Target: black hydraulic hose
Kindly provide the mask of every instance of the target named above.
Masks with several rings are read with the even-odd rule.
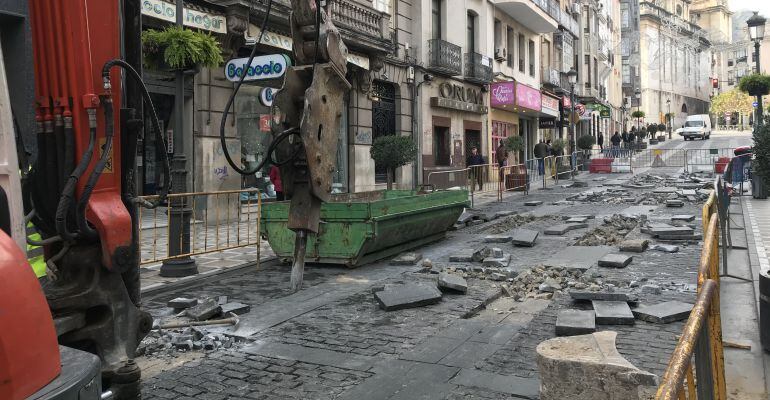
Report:
[[[261,42],[272,8],[272,0],[268,0],[266,13],[261,25],[260,32],[256,43],[253,47],[242,73],[233,90],[225,106],[220,123],[220,141],[222,150],[229,165],[237,172],[242,175],[250,175],[260,170],[265,164],[269,157],[265,157],[256,167],[250,170],[243,169],[235,163],[230,154],[227,146],[225,132],[227,118],[236,96],[241,86],[245,79],[248,70],[256,54],[257,47]]]
[[[63,163],[64,167],[62,172],[63,176],[62,181],[62,185],[65,185],[68,178],[68,174],[72,172],[75,167],[74,163],[75,147],[75,142],[72,116],[64,116],[64,156]]]
[[[54,131],[54,135],[56,150],[56,171],[57,185],[56,187],[57,195],[60,195],[63,190],[67,177],[68,172],[65,168],[64,162],[65,156],[65,139],[63,118],[60,113],[55,116]]]
[[[132,78],[138,83],[142,90],[142,96],[151,114],[152,123],[154,128],[157,140],[162,144],[162,164],[165,186],[157,198],[153,201],[147,201],[138,197],[132,199],[133,203],[137,203],[146,208],[152,209],[165,202],[172,184],[171,179],[168,155],[166,151],[167,147],[163,133],[161,132],[159,120],[151,98],[149,92],[140,75],[130,64],[120,59],[114,59],[105,63],[102,70],[102,76],[105,90],[110,91],[111,87],[109,72],[111,68],[117,66],[122,68],[126,71],[128,76]],[[80,201],[87,203],[88,197],[84,195]],[[113,104],[110,100],[110,108]],[[131,158],[135,154],[129,154]],[[113,110],[110,110],[111,115]],[[110,123],[112,122],[111,116]]]
[[[56,210],[55,223],[57,234],[67,241],[77,238],[77,233],[69,232],[67,224],[67,218],[73,200],[77,182],[86,170],[91,160],[96,140],[96,111],[93,109],[88,109],[89,123],[89,139],[88,146],[79,163],[69,176],[59,199],[58,206]]]
[[[44,136],[44,142],[45,150],[43,162],[44,169],[41,171],[45,180],[46,185],[45,190],[50,198],[55,198],[55,196],[50,196],[52,191],[58,192],[59,187],[57,153],[57,145],[54,130],[53,121],[49,120],[44,122],[45,129]]]
[[[93,240],[98,239],[98,232],[89,226],[85,214],[86,207],[94,188],[106,166],[111,154],[114,134],[113,103],[111,97],[108,95],[102,99],[102,107],[104,111],[105,131],[105,141],[103,146],[101,155],[94,168],[90,173],[87,181],[77,205],[76,212],[76,220],[81,237]]]

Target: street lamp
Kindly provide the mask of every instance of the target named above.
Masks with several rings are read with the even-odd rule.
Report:
[[[640,107],[641,101],[640,102],[641,96],[641,92],[639,88],[637,88],[634,93],[637,100],[637,111],[640,111]],[[638,133],[640,129],[639,122],[640,122],[638,116],[637,119],[637,133]]]
[[[756,67],[756,73],[761,73],[760,64],[760,44],[763,39],[766,19],[758,14],[758,12],[755,12],[747,21],[748,28],[750,39],[754,41],[755,51],[754,55]],[[757,106],[755,124],[755,128],[762,123],[762,96],[757,94]]]
[[[673,129],[671,118],[671,99],[667,99],[666,104],[667,104],[668,112],[666,116],[668,124],[668,139],[671,140],[672,138],[672,127]]]
[[[571,104],[570,123],[570,136],[572,140],[575,140],[575,130],[574,115],[576,106],[575,101],[575,86],[577,82],[578,73],[573,67],[566,73],[570,87],[570,100]]]

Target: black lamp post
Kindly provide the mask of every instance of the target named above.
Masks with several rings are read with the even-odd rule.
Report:
[[[671,140],[672,138],[672,127],[673,129],[671,118],[671,99],[667,99],[666,103],[667,105],[668,112],[666,116],[668,124],[668,139]]]
[[[571,104],[570,123],[570,136],[572,140],[576,140],[575,135],[575,130],[574,115],[576,107],[575,101],[575,86],[577,82],[578,73],[573,67],[567,73],[568,81],[570,85],[570,100]]]
[[[634,93],[637,100],[637,112],[640,111],[641,99],[641,92],[639,88],[637,88]],[[636,118],[637,122],[637,131],[638,133],[640,129],[639,122],[639,117]]]
[[[755,12],[747,21],[748,28],[750,39],[754,41],[755,51],[754,55],[757,74],[761,73],[760,64],[760,44],[763,39],[766,19],[758,14],[758,12]],[[762,103],[762,95],[757,95],[757,102],[755,124],[755,128],[762,123],[763,108]]]

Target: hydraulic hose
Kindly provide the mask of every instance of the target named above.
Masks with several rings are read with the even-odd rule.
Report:
[[[110,69],[116,66],[124,69],[128,75],[138,83],[142,90],[142,96],[151,114],[152,123],[157,139],[162,145],[164,150],[167,148],[163,132],[161,132],[159,120],[147,88],[138,72],[128,63],[120,59],[114,59],[105,63],[102,70],[102,76],[104,84],[104,89],[109,93],[111,89],[111,85],[109,73]],[[146,208],[152,209],[165,202],[172,184],[171,179],[168,155],[165,150],[161,152],[162,154],[162,164],[165,186],[157,198],[153,201],[147,201],[138,197],[132,198],[131,201]],[[90,193],[86,197],[85,192],[80,201],[86,205]],[[110,115],[112,115],[112,101],[109,102],[110,111]],[[112,121],[112,116],[109,117],[110,124]]]
[[[259,35],[255,45],[254,45],[247,61],[245,67],[230,96],[223,111],[223,114],[220,123],[220,141],[223,152],[228,163],[235,171],[242,175],[250,175],[260,170],[265,164],[269,157],[269,148],[268,151],[268,157],[263,158],[261,162],[254,168],[250,170],[243,169],[235,163],[230,154],[227,146],[225,132],[227,118],[236,96],[245,78],[257,51],[257,45],[261,42],[272,8],[272,0],[268,0],[266,13],[261,25]]]
[[[76,213],[76,219],[80,235],[85,238],[92,240],[98,239],[98,232],[89,226],[85,214],[86,207],[93,190],[106,166],[111,153],[114,134],[113,103],[111,98],[108,94],[102,101],[104,113],[105,127],[105,142],[103,146],[101,155],[94,168],[90,173],[82,194],[77,204]]]

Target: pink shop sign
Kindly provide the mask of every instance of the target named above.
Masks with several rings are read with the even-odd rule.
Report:
[[[541,107],[541,92],[538,90],[528,86],[518,83],[516,85],[516,105],[520,107],[526,108],[532,110],[540,111]]]
[[[491,107],[500,107],[508,105],[514,105],[514,82],[498,82],[492,84],[490,89],[491,97]]]

